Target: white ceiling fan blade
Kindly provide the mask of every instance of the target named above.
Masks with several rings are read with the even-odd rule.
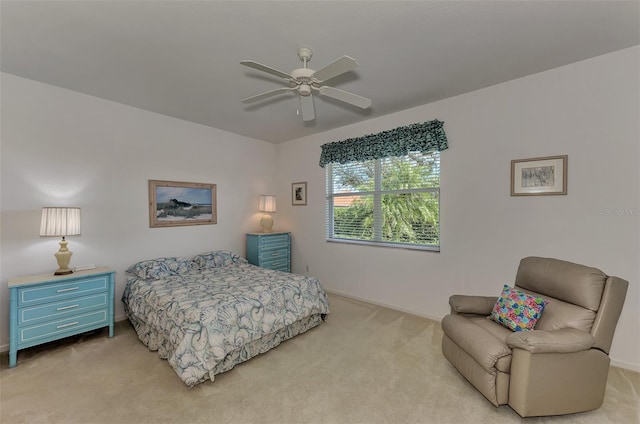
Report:
[[[240,63],[245,66],[247,66],[261,71],[266,72],[271,74],[288,80],[292,78],[290,75],[284,72],[268,66],[259,63],[251,60],[242,60]]]
[[[305,96],[300,95],[300,107],[303,121],[311,121],[315,119],[315,113],[314,108],[313,99],[311,95]]]
[[[324,86],[319,88],[319,93],[322,95],[347,103],[358,107],[364,109],[369,108],[372,104],[372,100],[349,92],[343,90],[328,86]]]
[[[251,103],[267,98],[286,92],[294,90],[295,88],[296,87],[292,88],[283,87],[266,92],[241,100],[242,103]]]
[[[321,82],[328,80],[342,74],[350,71],[356,68],[358,64],[354,59],[348,56],[343,56],[338,59],[323,68],[315,72],[312,77]]]

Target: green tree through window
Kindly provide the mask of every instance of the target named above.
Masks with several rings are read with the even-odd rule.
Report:
[[[327,226],[329,239],[339,241],[358,241],[405,246],[411,246],[439,250],[439,212],[440,156],[439,152],[427,153],[414,152],[402,157],[394,157],[342,164],[334,163],[327,167]]]

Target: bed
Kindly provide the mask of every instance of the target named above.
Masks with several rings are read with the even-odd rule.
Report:
[[[160,357],[166,359],[187,387],[192,387],[232,368],[236,365],[277,346],[281,343],[322,323],[330,311],[326,292],[316,278],[261,268],[250,264],[243,258],[229,251],[214,251],[198,255],[192,259],[178,258],[161,258],[138,262],[127,269],[127,282],[122,298],[127,316],[135,329],[140,340],[152,351],[157,351]]]

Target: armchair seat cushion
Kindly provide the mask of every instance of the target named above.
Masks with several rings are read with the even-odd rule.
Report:
[[[459,315],[446,315],[442,321],[442,327],[444,332],[458,347],[464,351],[471,357],[486,371],[492,375],[497,370],[505,373],[509,373],[511,365],[511,357],[512,351],[506,343],[506,335],[513,333],[505,328],[506,333],[498,332],[486,328],[485,324],[498,328],[503,327],[482,317],[483,325],[478,325],[475,321]]]
[[[513,331],[507,328],[502,325],[498,324],[494,321],[489,319],[484,315],[482,316],[472,316],[466,317],[476,325],[495,336],[497,338],[507,343],[507,337],[515,333]]]

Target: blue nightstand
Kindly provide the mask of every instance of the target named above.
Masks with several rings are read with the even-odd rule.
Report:
[[[10,291],[10,344],[9,367],[15,367],[17,362],[17,351],[26,348],[108,326],[110,338],[114,335],[114,294],[115,272],[106,266],[87,271],[80,271],[69,275],[55,276],[51,274],[36,275],[9,279],[8,284]]]

